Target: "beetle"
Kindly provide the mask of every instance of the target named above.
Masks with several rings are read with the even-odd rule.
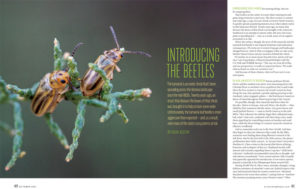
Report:
[[[46,113],[52,113],[55,109],[58,103],[62,101],[64,97],[63,98],[63,94],[69,90],[66,87],[70,80],[68,72],[60,70],[59,71],[55,71],[51,73],[48,73],[42,78],[34,96],[31,104],[31,108],[33,112],[36,116],[42,116]]]
[[[55,71],[51,73],[47,73],[42,79],[40,82],[38,87],[32,100],[31,107],[32,112],[38,117],[42,116],[47,113],[52,113],[55,109],[58,103],[60,103],[64,98],[63,94],[67,92],[70,89],[67,87],[68,83],[71,88],[72,86],[70,81],[70,77],[68,73],[68,68],[64,69],[66,70],[61,70]],[[74,56],[75,52],[82,43],[78,43],[75,47],[71,55],[72,57]],[[67,56],[71,56],[70,55],[71,54],[65,53],[68,54]]]
[[[140,51],[128,51],[123,48],[120,48],[115,32],[112,26],[110,26],[110,29],[117,47],[107,51],[104,51],[104,54],[99,56],[93,64],[97,64],[100,69],[104,70],[106,74],[108,79],[112,80],[113,78],[113,73],[115,69],[117,72],[121,71],[117,64],[121,59],[125,53],[132,54],[140,54],[149,57],[151,57],[151,55],[147,53]],[[80,89],[83,95],[86,96],[91,96],[97,92],[99,89],[99,95],[101,91],[104,84],[104,81],[98,73],[91,69],[88,69],[81,81],[81,84]]]

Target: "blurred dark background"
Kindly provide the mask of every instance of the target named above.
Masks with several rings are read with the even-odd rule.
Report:
[[[0,131],[0,177],[20,178],[38,178],[101,177],[223,177],[227,177],[227,136],[226,101],[227,93],[226,84],[227,12],[226,1],[75,1],[40,1],[0,1],[0,74],[7,83],[15,84],[22,88],[30,87],[47,73],[53,71],[53,42],[54,36],[59,40],[63,51],[71,51],[79,41],[85,44],[78,49],[75,56],[81,76],[86,72],[88,62],[93,62],[103,51],[116,47],[108,25],[114,26],[120,45],[128,50],[140,50],[152,54],[152,59],[137,55],[126,55],[119,63],[122,72],[114,75],[114,91],[119,91],[149,87],[153,92],[152,97],[141,102],[123,102],[122,105],[130,120],[126,126],[120,117],[115,115],[107,122],[99,124],[99,117],[105,111],[88,106],[86,114],[86,123],[79,141],[79,146],[74,155],[74,159],[69,163],[64,162],[67,151],[61,146],[56,138],[50,134],[44,119],[36,117],[31,113],[29,102],[22,103],[22,109],[25,126],[22,149],[28,153],[23,159],[18,159],[16,165],[9,172],[5,172],[4,168],[11,155],[12,139]],[[220,47],[222,63],[216,67],[216,75],[217,89],[220,106],[224,113],[221,117],[221,125],[217,127],[187,127],[192,130],[190,135],[168,135],[166,123],[166,75],[167,47]],[[63,101],[54,112],[54,119],[60,125],[70,142],[76,114],[75,106],[67,101]],[[12,107],[8,105],[0,105],[0,119],[13,125]]]

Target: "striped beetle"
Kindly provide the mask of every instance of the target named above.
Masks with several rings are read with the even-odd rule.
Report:
[[[140,51],[128,51],[123,48],[120,48],[115,32],[112,26],[110,26],[110,29],[117,47],[108,51],[104,51],[104,54],[99,56],[93,64],[97,64],[100,69],[104,70],[106,74],[108,79],[112,80],[113,78],[113,72],[116,68],[117,73],[121,71],[117,64],[121,59],[122,58],[124,53],[133,54],[139,54],[144,55],[148,57],[151,57],[151,55],[147,53]],[[81,85],[80,88],[84,96],[91,96],[96,93],[99,89],[101,93],[101,90],[104,84],[104,81],[98,73],[91,69],[88,69],[81,81]]]
[[[42,116],[46,113],[52,113],[55,109],[58,103],[62,101],[64,97],[63,96],[64,93],[68,91],[68,87],[67,89],[66,86],[69,82],[69,76],[68,72],[64,71],[55,71],[51,73],[47,73],[40,82],[38,89],[37,89],[31,104],[31,108],[33,112],[36,116]]]
[[[62,70],[51,72],[53,73],[48,73],[42,78],[36,91],[31,104],[31,109],[34,114],[39,117],[42,116],[47,113],[52,113],[55,109],[58,103],[60,103],[64,98],[63,94],[67,92],[72,85],[71,85],[70,81],[70,77],[68,73],[68,68],[64,69],[66,70]],[[84,43],[78,43],[75,47],[71,55],[73,57],[75,53],[79,46],[83,44]],[[70,56],[70,54],[66,52],[65,56]],[[55,43],[57,43],[56,38],[54,42]],[[66,86],[69,84],[69,85],[68,89]]]

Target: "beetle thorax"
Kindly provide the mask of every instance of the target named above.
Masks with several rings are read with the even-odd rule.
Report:
[[[115,63],[119,62],[123,56],[123,52],[120,50],[116,48],[112,49],[108,51],[104,51],[104,55],[114,62]]]

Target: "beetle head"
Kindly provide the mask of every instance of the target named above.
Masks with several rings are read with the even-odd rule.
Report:
[[[120,61],[123,56],[123,52],[124,52],[123,48],[119,49],[117,48],[113,48],[115,49],[112,49],[108,51],[104,51],[104,55],[111,59],[114,63],[116,63]]]
[[[67,84],[68,84],[70,79],[69,76],[68,72],[64,71],[56,71],[52,73],[50,77],[50,86],[55,89],[60,89],[58,88],[62,89],[65,88]]]

